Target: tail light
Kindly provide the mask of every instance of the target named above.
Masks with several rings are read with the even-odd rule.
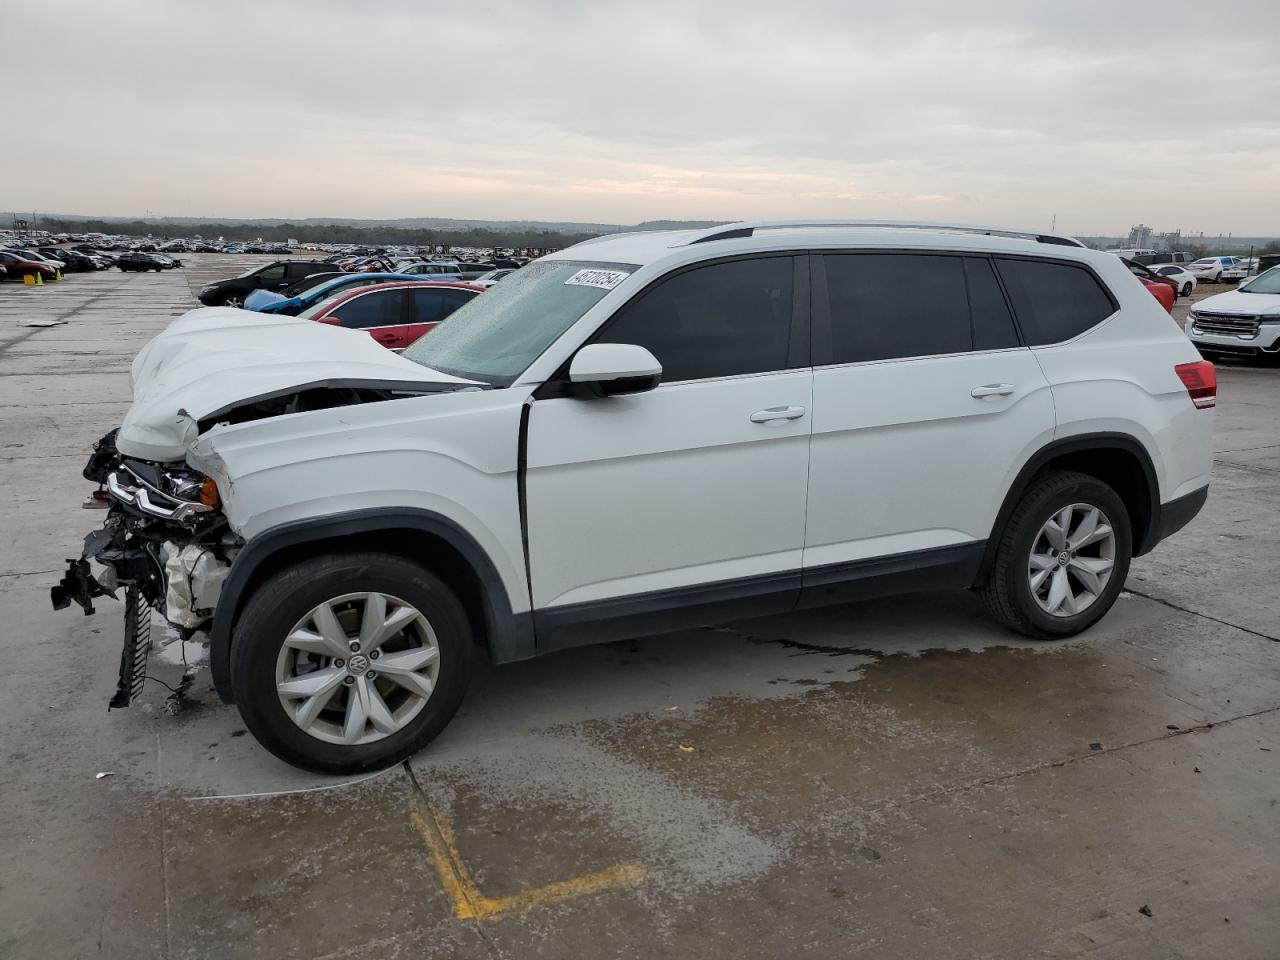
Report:
[[[1210,361],[1202,360],[1198,362],[1179,364],[1174,367],[1174,371],[1185,387],[1195,407],[1199,409],[1208,409],[1216,406],[1217,383],[1214,365]]]

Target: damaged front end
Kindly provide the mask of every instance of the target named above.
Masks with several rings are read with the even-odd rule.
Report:
[[[99,484],[99,492],[87,500],[85,506],[105,506],[108,512],[104,525],[86,536],[81,557],[69,560],[64,578],[50,590],[54,609],[64,609],[75,601],[88,615],[95,612],[93,600],[104,596],[118,599],[117,590],[125,590],[125,633],[117,689],[108,706],[125,707],[142,691],[150,647],[150,613],[156,609],[181,633],[183,641],[212,618],[222,583],[242,542],[230,529],[221,511],[216,483],[182,462],[158,463],[123,456],[116,448],[114,430],[98,441],[84,471],[85,478]]]

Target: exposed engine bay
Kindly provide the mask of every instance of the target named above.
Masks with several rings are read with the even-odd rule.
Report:
[[[54,609],[66,608],[74,601],[88,614],[95,612],[93,600],[103,596],[118,599],[117,590],[125,590],[125,636],[117,690],[109,706],[125,707],[142,691],[150,645],[150,610],[157,611],[186,638],[212,618],[222,584],[243,541],[230,529],[219,508],[217,484],[182,462],[158,463],[125,457],[116,449],[114,430],[96,442],[83,476],[99,485],[99,492],[85,505],[104,506],[109,510],[104,525],[86,536],[81,558],[69,560],[63,580],[50,590]],[[102,568],[96,576],[91,561]]]

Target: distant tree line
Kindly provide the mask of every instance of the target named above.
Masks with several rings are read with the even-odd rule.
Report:
[[[38,227],[51,233],[101,233],[115,235],[189,238],[198,235],[206,239],[282,241],[295,239],[302,243],[324,243],[372,246],[417,246],[438,245],[464,247],[562,248],[597,235],[592,233],[571,234],[545,230],[494,230],[482,228],[451,230],[420,228],[360,227],[337,224],[318,224],[192,223],[179,226],[171,223],[136,220],[64,219],[41,215]]]

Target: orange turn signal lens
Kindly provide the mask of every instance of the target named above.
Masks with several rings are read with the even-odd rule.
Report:
[[[199,500],[202,504],[211,508],[215,508],[219,505],[220,501],[218,490],[215,481],[211,478],[206,478],[201,484]]]

